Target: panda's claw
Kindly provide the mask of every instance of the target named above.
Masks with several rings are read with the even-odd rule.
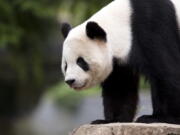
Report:
[[[136,122],[139,123],[154,123],[158,121],[154,118],[152,117],[154,116],[148,115],[144,115],[142,116],[138,118],[137,118]]]

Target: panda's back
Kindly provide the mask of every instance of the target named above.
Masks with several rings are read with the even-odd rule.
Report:
[[[133,44],[131,49],[130,62],[137,67],[141,62],[141,67],[144,71],[142,72],[147,73],[148,71],[153,69],[153,72],[148,76],[157,76],[153,73],[158,73],[158,77],[163,78],[165,72],[171,71],[175,74],[176,69],[171,68],[176,67],[180,68],[180,35],[179,31],[180,21],[180,0],[130,0],[132,7],[133,11],[132,18],[132,28]],[[161,72],[163,68],[168,70],[167,71]]]
[[[138,37],[136,36],[141,35],[141,40],[144,36],[145,39],[150,38],[154,39],[155,38],[167,39],[168,36],[170,40],[180,42],[180,37],[178,38],[177,39],[178,32],[180,25],[180,0],[130,0],[133,12],[132,10],[132,19],[131,17],[132,24],[131,22],[132,26],[133,37]]]

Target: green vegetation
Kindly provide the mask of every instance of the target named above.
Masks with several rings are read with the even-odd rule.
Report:
[[[43,84],[44,78],[44,70],[43,66],[44,62],[43,57],[44,59],[44,50],[49,44],[50,35],[55,32],[55,29],[57,29],[57,22],[56,24],[58,10],[59,10],[61,0],[55,0],[51,1],[47,0],[10,0],[12,1],[6,0],[0,0],[0,16],[1,20],[0,23],[0,47],[4,49],[9,55],[8,59],[8,63],[17,76],[17,80],[20,85],[26,85],[27,83],[32,85],[36,87]]]
[[[78,92],[70,88],[64,83],[60,83],[55,86],[49,89],[47,93],[46,94],[46,98],[51,98],[56,101],[55,102],[64,107],[71,110],[71,111],[75,110],[77,106],[78,106],[82,99],[86,97],[86,96],[90,96],[97,95],[99,93],[100,95],[100,88],[98,87],[96,87],[84,90]]]
[[[93,0],[89,1],[85,0],[62,0],[60,11],[62,16],[63,21],[67,21],[67,20],[71,22],[71,24],[78,24],[83,21],[84,21],[98,10],[103,7],[103,6],[108,4],[108,3],[112,1],[113,0],[105,0],[101,1]]]
[[[48,96],[51,98],[55,99],[60,98],[64,98],[69,96],[70,95],[77,95],[77,94],[81,96],[88,96],[92,95],[97,94],[99,89],[100,89],[99,87],[95,87],[83,90],[77,91],[74,90],[68,86],[66,85],[68,84],[63,83],[59,83],[59,84],[51,88],[50,89]]]
[[[34,41],[31,41],[33,43],[39,42],[42,36],[43,32],[47,30],[47,27],[44,26],[50,26],[52,26],[48,24],[53,21],[58,11],[61,0],[55,0],[51,1],[47,0],[30,0],[32,1],[24,0],[10,0],[12,1],[6,0],[1,0],[0,3],[0,14],[1,18],[0,27],[0,44],[1,48],[3,46],[8,45],[16,47],[20,47],[25,38],[29,40],[30,41],[30,39]],[[50,28],[49,30],[51,30],[51,27]]]
[[[141,78],[139,84],[141,90],[145,90],[149,89],[150,86],[148,81],[147,80],[144,76],[141,76]]]

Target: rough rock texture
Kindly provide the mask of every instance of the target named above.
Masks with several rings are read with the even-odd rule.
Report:
[[[132,123],[117,123],[115,124],[95,125],[84,125],[79,128],[74,130],[70,135],[180,135],[180,125],[164,124],[156,123],[158,124],[150,124]]]

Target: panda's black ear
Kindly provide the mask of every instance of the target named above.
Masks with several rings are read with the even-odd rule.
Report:
[[[86,26],[86,32],[87,36],[91,39],[97,39],[103,41],[107,42],[105,41],[107,41],[106,34],[106,32],[102,29],[104,28],[102,28],[95,22],[88,22]]]
[[[62,23],[61,27],[61,31],[63,35],[64,39],[65,38],[67,37],[69,32],[71,29],[71,25],[68,23]]]

